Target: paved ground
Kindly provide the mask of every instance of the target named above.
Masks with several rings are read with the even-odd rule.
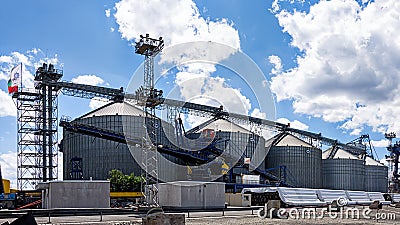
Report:
[[[400,210],[392,207],[385,207],[376,214],[376,210],[369,212],[367,207],[363,208],[360,207],[356,208],[345,208],[345,210],[336,214],[324,212],[322,218],[321,209],[318,209],[314,215],[313,212],[307,211],[298,210],[300,218],[295,218],[297,211],[292,210],[292,217],[285,219],[281,219],[259,218],[256,211],[253,216],[250,211],[243,211],[225,212],[223,217],[221,212],[202,212],[190,213],[188,218],[187,212],[185,215],[186,217],[186,224],[191,225],[207,225],[211,224],[230,225],[245,224],[260,225],[269,224],[273,225],[282,224],[288,225],[323,224],[400,224]],[[100,215],[96,216],[86,216],[54,217],[50,218],[50,223],[48,217],[37,217],[36,220],[39,224],[57,224],[73,225],[77,224],[110,225],[126,225],[141,224],[141,220],[140,216],[132,214],[133,215],[107,215],[100,217]],[[6,221],[12,222],[15,219],[0,219],[0,224]],[[358,217],[356,212],[360,212]],[[381,219],[376,220],[376,216]]]

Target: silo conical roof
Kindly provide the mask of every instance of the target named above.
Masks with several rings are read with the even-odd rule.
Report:
[[[236,124],[225,119],[220,119],[216,121],[211,123],[203,128],[204,129],[213,129],[216,131],[221,131],[234,132],[238,132],[251,134],[252,132]]]
[[[379,162],[368,156],[366,158],[366,165],[379,166],[385,166],[385,165]]]
[[[112,102],[108,104],[107,104],[88,113],[80,117],[79,118],[79,119],[83,118],[87,118],[95,116],[119,115],[142,116],[146,113],[141,109],[127,102]]]
[[[291,134],[284,132],[282,133],[280,133],[271,138],[266,141],[266,147],[275,146],[294,146],[311,147],[315,147],[310,144]]]
[[[333,158],[346,159],[360,159],[358,158],[352,154],[342,149],[338,149],[336,153]],[[330,153],[332,150],[332,148],[330,148],[328,149],[322,153],[322,157],[323,159],[327,159],[329,157]]]

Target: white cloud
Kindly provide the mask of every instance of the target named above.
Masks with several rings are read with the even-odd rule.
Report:
[[[181,0],[177,1],[173,0],[160,1],[150,0],[145,2],[137,0],[122,0],[114,5],[116,12],[114,16],[119,27],[118,30],[123,38],[129,40],[137,39],[141,35],[148,34],[152,37],[163,37],[165,42],[165,50],[166,54],[162,54],[162,62],[173,62],[177,65],[182,62],[185,63],[189,60],[202,59],[206,58],[210,61],[215,63],[227,58],[235,51],[240,48],[240,42],[238,32],[233,26],[233,23],[224,18],[219,20],[211,21],[202,17],[196,4],[191,0]],[[207,43],[188,46],[169,48],[168,47],[183,43],[194,42],[196,41],[210,41],[230,46],[230,48],[223,51],[214,51],[210,52],[206,47]],[[177,68],[182,72],[186,72],[190,80],[192,74],[195,78],[199,76],[198,72],[208,75],[215,71],[215,66],[212,64],[200,70],[193,64]],[[157,15],[149,19],[148,15]],[[192,71],[197,70],[197,73]],[[167,51],[174,51],[172,53]]]
[[[280,10],[279,1],[280,0],[274,0],[272,3],[270,11],[273,13],[275,13],[279,11]]]
[[[275,67],[271,70],[271,74],[272,74],[276,75],[281,73],[283,68],[282,65],[281,60],[278,56],[272,55],[268,57],[269,62]]]
[[[81,75],[77,77],[76,77],[71,80],[74,83],[90,85],[94,85],[95,86],[104,84],[102,85],[109,85],[103,79],[95,75]],[[89,107],[93,110],[98,108],[108,103],[109,102],[108,99],[101,98],[97,97],[90,99]]]
[[[19,52],[13,52],[8,55],[4,55],[0,56],[0,80],[8,80],[9,78],[11,69],[18,64],[21,63],[23,64],[23,69],[22,73],[23,85],[26,88],[34,88],[34,76],[35,72],[38,67],[42,66],[43,63],[50,63],[56,66],[58,65],[58,57],[56,53],[54,56],[47,57],[41,50],[37,48],[32,49],[27,51],[23,53]]]
[[[115,4],[116,11],[114,15],[116,22],[119,26],[118,30],[123,38],[129,40],[137,40],[138,37],[147,33],[152,37],[163,37],[165,42],[166,47],[161,55],[161,63],[173,63],[178,66],[175,80],[183,100],[192,101],[203,104],[218,106],[223,105],[226,110],[237,113],[248,114],[251,107],[250,101],[242,94],[240,89],[230,87],[223,78],[213,75],[216,71],[215,64],[227,58],[240,49],[240,41],[238,33],[232,22],[225,18],[212,21],[202,17],[198,8],[192,0],[141,1],[135,0],[122,0]],[[216,51],[212,51],[208,48],[209,42],[220,43],[230,47],[218,46],[222,49]],[[189,116],[187,122],[191,125],[195,125],[201,122],[198,118]],[[188,63],[188,61],[197,61],[195,60],[207,61],[212,63]],[[189,45],[177,45],[182,43],[195,42],[201,41],[203,42]],[[157,15],[149,19],[148,15]]]
[[[0,63],[12,63],[13,62],[13,58],[10,56],[0,56]]]
[[[107,99],[96,97],[92,99],[91,98],[89,105],[89,107],[93,110],[101,107],[109,103],[109,100]]]
[[[250,100],[241,94],[240,90],[231,87],[227,85],[225,79],[220,77],[210,77],[198,76],[197,78],[187,79],[186,78],[178,79],[181,93],[184,98],[188,101],[204,105],[208,105],[216,107],[223,106],[224,110],[228,112],[234,113],[245,114],[247,115],[251,107]],[[191,127],[197,126],[198,125],[206,120],[199,119],[197,116],[188,116],[187,121]],[[185,77],[186,72],[179,72],[176,77]],[[188,77],[195,77],[195,75],[193,74]],[[262,115],[262,113],[258,111],[258,115]]]
[[[222,19],[214,21],[201,17],[199,10],[195,3],[191,0],[171,0],[159,1],[151,0],[147,1],[131,0],[122,0],[115,4],[116,13],[114,15],[119,26],[119,31],[124,39],[131,40],[139,37],[139,35],[148,33],[153,37],[163,36],[167,46],[182,43],[194,41],[212,41],[225,44],[239,49],[240,43],[238,33],[227,19]]]
[[[250,116],[258,118],[264,119],[268,118],[266,116],[266,113],[265,112],[261,112],[259,108],[255,108],[251,113]]]
[[[375,147],[388,147],[389,143],[390,142],[386,139],[382,139],[378,141],[375,140],[371,140],[371,144]]]
[[[0,154],[0,162],[2,175],[4,179],[9,179],[11,182],[11,186],[16,189],[17,185],[16,181],[17,177],[17,154],[14,152],[6,152],[8,153],[4,153]]]
[[[396,0],[380,0],[361,6],[355,1],[331,0],[333,1],[321,1],[311,6],[309,12],[304,12],[299,10],[289,11],[282,9],[276,13],[280,25],[292,38],[291,45],[299,49],[302,53],[297,58],[297,66],[291,68],[272,78],[271,87],[278,101],[287,100],[292,100],[295,112],[319,117],[329,122],[342,122],[342,128],[356,135],[361,132],[365,126],[371,126],[374,131],[382,132],[391,131],[400,132],[400,126],[400,34],[396,31],[400,30],[400,2]]]
[[[106,17],[109,18],[110,16],[110,9],[106,9],[105,12]]]
[[[278,121],[277,122],[284,124],[290,124],[290,127],[302,130],[308,130],[309,126],[297,120],[291,121],[289,119],[285,118],[280,118],[276,120]]]
[[[3,179],[6,179],[10,180],[12,189],[13,188],[17,188],[17,153],[15,152],[10,152],[10,151],[6,153],[0,153],[0,163]],[[58,153],[58,180],[62,180],[63,178],[62,171],[63,173],[63,168],[62,153]]]
[[[81,75],[77,77],[76,77],[71,80],[71,82],[81,84],[92,85],[96,86],[97,85],[104,84],[104,80],[101,78],[95,75]]]
[[[24,53],[18,52],[13,52],[8,55],[0,55],[0,80],[5,80],[6,82],[9,78],[11,69],[20,63],[24,64],[23,65],[22,78],[23,79],[22,83],[24,88],[33,88],[34,84],[34,74],[37,68],[37,67],[41,66],[43,62],[52,63],[56,66],[58,61],[57,55],[50,57],[45,57],[41,50],[36,48],[32,48],[34,49],[29,50]],[[7,91],[0,90],[0,100],[2,104],[0,106],[0,117],[7,116],[16,116],[17,111],[12,99],[10,95],[8,95]]]
[[[0,108],[0,117],[11,116],[16,116],[17,114],[17,110],[15,105],[13,101],[11,96],[5,92],[1,90],[0,91],[0,103],[1,101]]]
[[[19,63],[21,63],[26,66],[32,66],[32,62],[29,57],[29,56],[26,55],[19,52],[12,52],[11,55],[14,59],[15,57]]]

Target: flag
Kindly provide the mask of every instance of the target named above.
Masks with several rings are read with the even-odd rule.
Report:
[[[14,67],[11,71],[10,80],[9,78],[8,85],[8,90],[9,94],[16,92],[18,92],[18,86],[21,84],[22,80],[22,63]]]

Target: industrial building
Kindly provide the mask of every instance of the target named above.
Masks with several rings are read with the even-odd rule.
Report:
[[[64,130],[61,150],[63,153],[63,176],[65,180],[76,180],[83,179],[88,180],[91,178],[95,180],[103,180],[108,178],[108,172],[115,168],[126,174],[134,173],[138,175],[141,174],[140,167],[134,160],[127,145],[116,143],[112,141]],[[101,128],[105,128],[116,131],[123,132],[123,126],[122,121],[130,120],[130,124],[137,127],[137,132],[143,131],[142,127],[143,121],[136,121],[144,113],[136,107],[128,105],[124,107],[124,103],[115,103],[97,109],[78,118],[74,121]]]
[[[309,188],[321,188],[322,186],[321,171],[322,151],[308,143],[294,136],[287,133],[281,133],[272,138],[272,142],[267,156],[265,160],[266,168],[273,168],[281,166],[285,166],[286,168],[287,183],[291,186]],[[273,171],[274,174],[278,176],[278,171]]]
[[[63,131],[63,138],[61,146],[61,151],[63,152],[64,178],[66,180],[88,179],[101,180],[108,179],[110,170],[117,169],[126,174],[134,173],[136,176],[142,173],[140,163],[134,160],[133,154],[141,154],[140,146],[122,143],[81,133],[67,127]],[[125,102],[113,102],[97,109],[69,122],[69,124],[91,127],[92,128],[109,130],[115,132],[123,133],[130,138],[141,139],[147,132],[144,126],[145,121],[144,112],[135,106]],[[240,126],[223,119],[213,122],[204,127],[203,131],[213,131],[212,136],[208,137],[209,140],[218,139],[214,147],[221,150],[221,154],[222,158],[231,157],[235,157],[239,160],[242,156],[248,158],[261,169],[265,169],[264,160],[260,160],[259,154],[265,155],[265,143],[264,138],[251,132]],[[182,170],[178,165],[185,166],[190,165],[180,158],[169,154],[160,154],[168,161],[158,160],[159,179],[163,181],[190,180],[210,180],[210,178],[204,177],[190,177],[186,169]],[[157,143],[165,148],[169,148],[176,145],[177,137],[174,127],[162,120],[162,125],[156,130]],[[231,180],[240,180],[243,173],[248,173],[244,167],[236,167],[232,173]],[[197,140],[197,144],[201,144],[203,132],[188,134],[190,138]],[[220,177],[221,173],[214,173],[210,171],[216,178]],[[230,169],[235,165],[228,165]],[[191,145],[191,148],[200,147]]]
[[[362,159],[349,152],[342,149],[337,150],[333,157],[328,158],[332,149],[328,149],[323,154],[321,149],[288,132],[281,132],[265,142],[263,137],[253,133],[239,125],[223,119],[219,119],[208,124],[197,132],[191,133],[188,137],[198,140],[204,131],[213,131],[212,138],[222,140],[215,145],[227,155],[249,158],[252,163],[256,165],[258,170],[252,172],[240,162],[236,165],[229,165],[230,172],[217,180],[229,183],[243,183],[242,175],[247,174],[260,174],[256,172],[266,171],[277,178],[284,176],[285,185],[293,187],[375,191],[387,192],[387,167],[368,156]],[[133,173],[137,175],[142,174],[140,163],[134,160],[133,154],[141,154],[140,146],[126,144],[77,132],[70,129],[64,128],[62,144],[64,175],[65,180],[89,179],[104,180],[109,177],[108,172],[115,168],[126,174]],[[145,133],[143,110],[126,102],[113,102],[88,113],[71,121],[70,124],[83,124],[101,129],[124,133],[132,138],[141,138]],[[179,157],[163,153],[162,157],[166,158],[170,163],[160,160],[158,166],[160,181],[195,180],[204,180],[206,177],[190,177],[189,172],[181,167],[175,167],[176,164],[185,165],[183,160]],[[175,145],[178,137],[173,126],[163,120],[161,125],[157,131],[157,142],[165,148]],[[268,176],[262,174],[254,184],[269,184]],[[221,174],[214,174],[217,179]]]
[[[360,190],[376,192],[388,192],[388,168],[375,160],[369,156],[365,156],[365,158],[360,158],[350,153],[340,149],[337,151],[333,158],[328,159],[328,156],[333,149],[329,149],[323,153],[322,168],[322,173],[323,187],[329,189],[356,190]]]
[[[20,90],[12,95],[17,104],[18,146],[18,188],[22,190],[30,187],[34,188],[40,182],[51,182],[57,179],[57,149],[63,153],[64,180],[107,180],[110,170],[117,169],[126,174],[144,175],[144,195],[146,203],[159,203],[157,183],[183,181],[217,181],[225,183],[225,192],[237,192],[247,187],[273,186],[305,188],[319,188],[345,190],[386,192],[388,181],[387,167],[374,160],[371,151],[367,151],[363,141],[369,135],[363,135],[356,144],[352,143],[345,144],[318,134],[293,128],[289,125],[245,115],[227,112],[222,106],[216,107],[164,98],[163,91],[154,87],[154,58],[164,47],[163,38],[154,39],[147,36],[141,36],[135,47],[135,52],[145,57],[143,85],[132,93],[125,92],[122,87],[118,89],[94,86],[62,81],[63,72],[50,65],[45,64],[37,69],[35,76],[35,90]],[[110,103],[73,120],[62,118],[58,124],[57,97],[60,93],[72,96],[91,99],[97,97],[108,99]],[[183,126],[181,115],[192,115],[205,118],[206,121],[188,131]],[[398,160],[400,147],[396,146],[391,147],[392,157],[396,157],[395,177],[398,183]],[[58,146],[58,125],[63,127],[63,139]],[[265,131],[274,132],[275,136],[267,140],[261,135]],[[157,116],[162,114],[167,114],[165,121]],[[322,153],[322,146],[331,148]]]

